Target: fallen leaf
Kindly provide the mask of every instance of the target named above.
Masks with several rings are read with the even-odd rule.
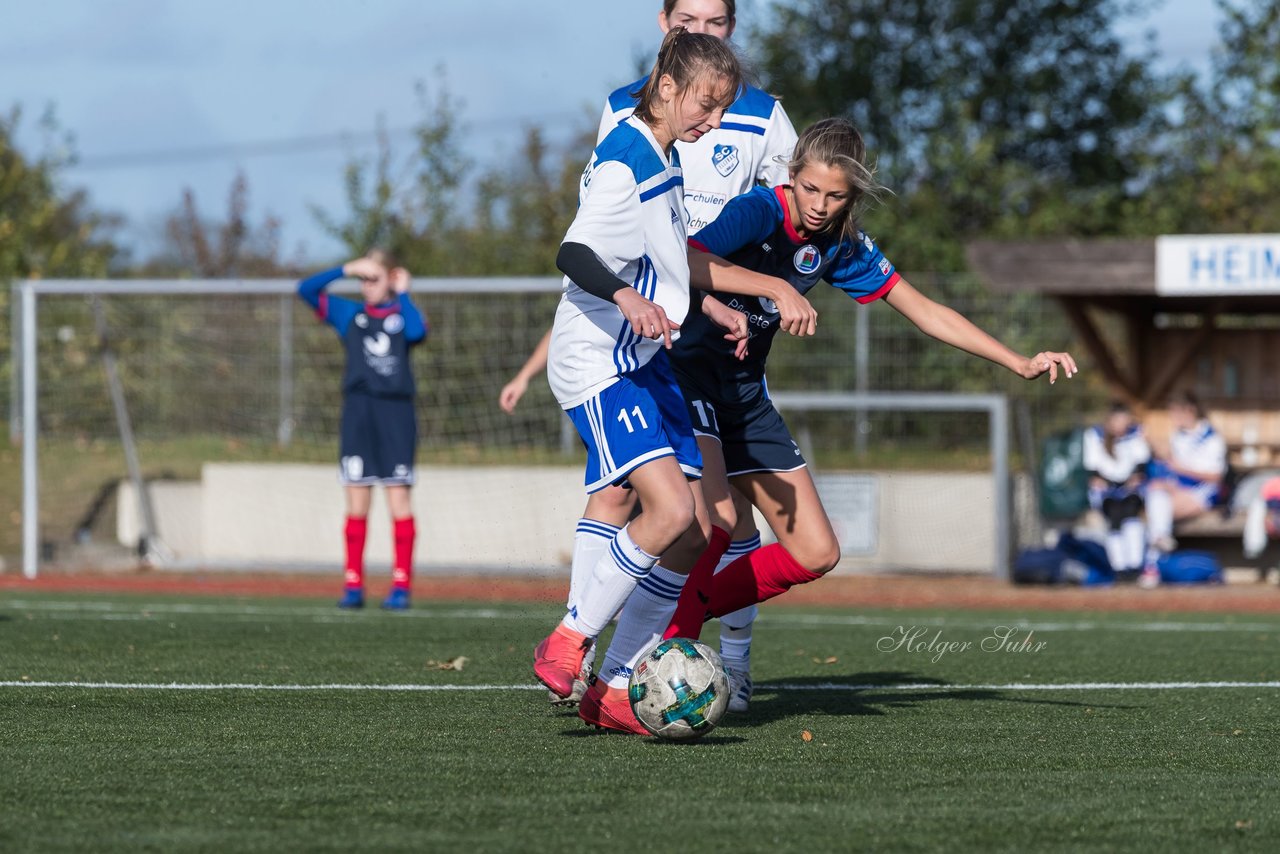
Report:
[[[1252,828],[1253,824],[1252,820],[1237,820],[1235,823],[1235,828],[1239,830],[1244,830]]]
[[[442,670],[462,671],[470,659],[465,656],[458,656],[448,661],[444,661],[428,660],[426,663],[427,667]]]
[[[835,656],[829,656],[822,662],[825,664],[833,664],[838,662],[838,658]]]
[[[813,738],[813,734],[808,730],[804,730],[801,734],[802,741],[807,743],[812,742]]]
[[[1239,729],[1235,729],[1232,733],[1233,736],[1237,736],[1243,734],[1243,730]]]

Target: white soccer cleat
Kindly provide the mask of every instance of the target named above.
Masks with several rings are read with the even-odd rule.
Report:
[[[729,679],[730,695],[727,711],[731,713],[744,713],[748,711],[750,701],[753,691],[753,683],[751,677],[749,659],[736,659],[724,658],[723,663]]]

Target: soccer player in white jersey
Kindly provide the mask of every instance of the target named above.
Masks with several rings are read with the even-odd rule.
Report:
[[[626,687],[632,665],[647,645],[658,639],[673,613],[690,566],[656,566],[659,557],[680,539],[686,542],[685,551],[700,553],[708,535],[708,516],[695,480],[701,475],[701,459],[684,403],[665,354],[691,306],[682,177],[675,141],[693,142],[718,125],[740,89],[742,73],[734,53],[720,39],[674,27],[666,34],[653,69],[639,92],[634,114],[617,125],[596,148],[581,181],[579,208],[561,246],[556,265],[565,273],[565,290],[556,314],[549,351],[549,380],[554,394],[578,429],[588,452],[585,482],[589,492],[627,481],[638,495],[642,510],[612,538],[608,548],[575,592],[576,599],[559,625],[535,650],[534,673],[552,691],[562,697],[570,694],[586,653],[616,613],[619,622],[603,660],[602,673],[582,697],[578,713],[587,723],[628,732],[645,732],[630,710]],[[744,316],[733,311],[730,338],[746,339]]]
[[[1177,548],[1171,533],[1175,522],[1204,514],[1217,504],[1227,466],[1227,451],[1224,439],[1211,425],[1201,401],[1192,393],[1184,390],[1170,400],[1168,409],[1172,430],[1167,451],[1150,465],[1146,504],[1149,549],[1147,564],[1138,582],[1145,588],[1159,584],[1158,557]]]
[[[721,124],[693,142],[675,141],[680,154],[689,234],[693,234],[715,218],[726,202],[760,184],[773,188],[787,182],[787,167],[797,135],[781,103],[756,87],[744,86],[739,97],[726,111]],[[621,487],[608,487],[591,494],[575,532],[569,598],[570,604],[581,581],[634,511],[635,492]],[[745,712],[751,694],[750,655],[752,628],[757,611],[754,606],[721,618],[721,653],[733,684],[730,711]],[[657,21],[664,35],[676,26],[728,41],[736,26],[736,0],[665,0]],[[499,403],[506,412],[513,411],[532,377],[546,369],[550,330],[500,394]],[[611,92],[604,105],[597,143],[632,113],[643,79]],[[747,501],[735,494],[741,525],[732,532],[723,563],[760,545]],[[585,685],[581,682],[571,697],[575,699]]]

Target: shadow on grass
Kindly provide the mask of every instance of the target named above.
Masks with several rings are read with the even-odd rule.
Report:
[[[878,671],[853,674],[845,677],[815,676],[756,683],[754,695],[748,713],[731,717],[735,726],[757,726],[798,716],[829,715],[885,715],[894,710],[912,708],[928,702],[943,700],[1019,703],[1053,706],[1127,709],[1133,706],[1056,699],[1015,696],[1015,692],[984,688],[948,690],[946,681],[902,671]],[[908,690],[893,686],[938,685],[936,689],[924,688]]]

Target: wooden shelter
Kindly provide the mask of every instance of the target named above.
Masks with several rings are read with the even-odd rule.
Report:
[[[970,266],[995,294],[1038,293],[1056,300],[1087,350],[1093,367],[1101,372],[1114,396],[1129,403],[1143,418],[1155,442],[1168,433],[1163,406],[1171,393],[1185,388],[1196,393],[1210,411],[1211,420],[1227,439],[1235,466],[1244,469],[1280,464],[1280,235],[1216,235],[1124,240],[976,241],[966,247]]]

